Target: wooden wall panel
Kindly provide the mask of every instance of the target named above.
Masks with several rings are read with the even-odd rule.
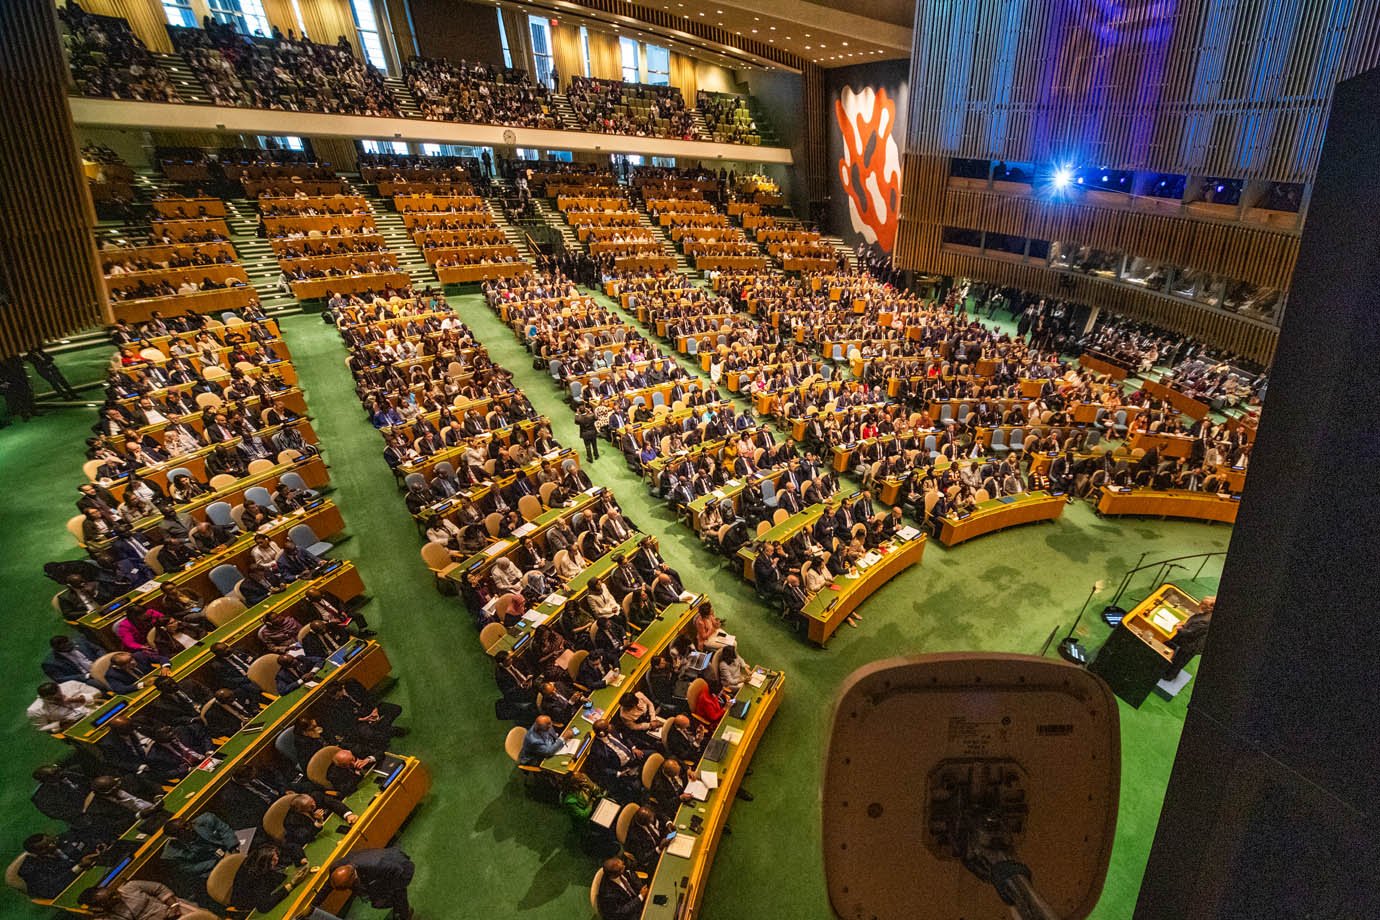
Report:
[[[92,235],[94,216],[83,177],[66,96],[68,78],[52,0],[3,0],[0,4],[0,165],[0,275],[0,354],[13,355],[39,343],[102,323],[102,291]]]
[[[914,31],[909,146],[916,153],[1079,165],[1305,183],[1315,172],[1334,84],[1380,63],[1380,0],[1187,0],[1109,4],[1064,2],[1012,3],[1008,0],[918,0]]]
[[[1273,354],[1278,331],[1274,325],[1095,277],[1051,269],[1041,263],[1014,261],[941,243],[945,226],[1054,240],[1063,239],[1173,262],[1175,256],[1185,257],[1177,263],[1287,290],[1297,252],[1296,236],[1192,219],[1112,211],[1066,204],[1043,216],[1036,202],[948,187],[948,159],[908,155],[904,165],[902,209],[894,261],[903,269],[1008,285],[1089,304],[1187,334],[1266,364]],[[1035,231],[1053,231],[1051,237]]]

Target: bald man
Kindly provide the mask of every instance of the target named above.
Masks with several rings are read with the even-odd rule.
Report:
[[[559,752],[565,741],[549,715],[539,715],[525,735],[519,757],[519,764],[534,766],[539,765],[543,760]]]
[[[408,900],[408,888],[416,867],[400,848],[390,847],[356,851],[336,862],[330,874],[330,886],[336,890],[350,890],[356,896],[365,898],[374,908],[391,908],[391,920],[408,920],[413,915]]]
[[[634,920],[641,916],[649,886],[640,884],[626,867],[622,859],[614,856],[603,863],[603,875],[596,896],[598,913],[605,920]]]
[[[343,749],[335,753],[331,764],[327,769],[327,779],[331,788],[346,796],[356,791],[376,762],[374,757],[357,758],[350,750]]]

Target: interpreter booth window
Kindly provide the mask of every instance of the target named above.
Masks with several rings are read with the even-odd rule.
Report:
[[[1122,277],[1125,282],[1156,291],[1164,292],[1170,276],[1169,266],[1163,264],[1156,261],[1139,257],[1130,257]]]
[[[167,22],[171,25],[177,27],[195,28],[197,24],[196,16],[192,9],[190,0],[163,0],[162,5]]]
[[[272,31],[263,8],[261,0],[209,0],[208,5],[212,18],[218,23],[230,26],[242,34],[269,37]]]
[[[304,144],[302,138],[295,136],[258,136],[258,140],[262,148],[272,150],[276,149],[281,150],[304,151]]]
[[[555,67],[549,19],[539,17],[529,16],[529,26],[535,78],[538,83],[544,86],[553,87],[552,74]]]
[[[670,86],[670,67],[669,50],[664,47],[648,44],[644,44],[646,60],[646,82],[653,85]]]
[[[388,62],[381,43],[379,26],[371,0],[351,0],[351,4],[359,43],[364,52],[367,63],[382,72],[388,72]]]
[[[409,149],[406,142],[395,141],[361,140],[361,148],[365,153],[376,154],[386,154],[409,155]]]

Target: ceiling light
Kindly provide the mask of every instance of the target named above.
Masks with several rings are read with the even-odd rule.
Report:
[[[841,42],[842,46],[847,47],[849,44],[849,42],[845,41]]]

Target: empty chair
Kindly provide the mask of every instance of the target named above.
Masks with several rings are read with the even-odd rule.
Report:
[[[327,553],[333,548],[333,544],[319,538],[309,524],[304,523],[294,526],[289,532],[289,539],[299,547],[318,557]]]
[[[518,506],[519,511],[525,521],[533,521],[543,513],[542,502],[536,495],[524,495],[519,499]]]
[[[213,491],[222,491],[231,488],[237,480],[237,477],[228,473],[222,473],[210,477],[208,484]]]
[[[928,457],[932,459],[938,458],[940,454],[937,448],[937,437],[934,435],[927,435],[923,443],[923,450]]]
[[[687,338],[686,345],[686,353],[689,355],[694,356],[698,355],[699,349],[699,343],[697,338],[692,336]]]
[[[1118,409],[1113,418],[1113,423],[1112,427],[1116,434],[1123,435],[1126,433],[1128,427],[1127,422],[1127,411],[1124,409]]]
[[[259,458],[251,460],[247,466],[247,470],[250,475],[259,475],[267,472],[273,469],[275,465],[274,461],[264,458]]]
[[[764,479],[761,484],[761,494],[765,505],[770,508],[777,508],[778,500],[774,483],[769,479]]]
[[[206,890],[211,899],[222,905],[229,906],[235,877],[247,856],[239,853],[232,853],[221,858],[212,869],[206,880]]]
[[[951,403],[946,403],[941,406],[938,422],[942,425],[949,425],[954,424],[955,420],[953,416],[953,409]]]
[[[225,625],[247,609],[244,604],[234,598],[226,596],[212,600],[206,606],[203,612],[205,619],[217,627]]]
[[[279,671],[278,656],[274,654],[266,654],[255,659],[249,666],[246,672],[247,679],[266,693],[272,694],[277,692],[276,678]]]
[[[569,390],[572,403],[578,403],[582,401],[583,385],[579,380],[570,381]]]
[[[959,425],[963,425],[971,413],[971,406],[967,403],[960,403],[955,417],[956,421]]]
[[[553,379],[559,380],[563,364],[560,359],[552,359],[548,365],[548,372]]]
[[[833,345],[830,357],[832,361],[839,362],[844,361],[844,351],[842,345],[837,343]]]
[[[227,563],[216,566],[209,574],[210,579],[222,595],[229,595],[238,583],[243,578],[243,574],[238,567],[232,564]]]
[[[661,406],[665,406],[665,397],[662,391],[656,390],[651,393],[653,407]]]
[[[1012,429],[1007,437],[1008,450],[1020,453],[1024,447],[1024,429],[1018,427]]]
[[[235,526],[232,516],[232,508],[229,503],[222,501],[217,501],[210,504],[206,507],[206,514],[208,519],[214,524],[222,526]]]
[[[1008,453],[1010,449],[1006,442],[1006,433],[1004,429],[1000,428],[996,428],[992,432],[990,444],[990,449],[995,453],[1001,455]]]

